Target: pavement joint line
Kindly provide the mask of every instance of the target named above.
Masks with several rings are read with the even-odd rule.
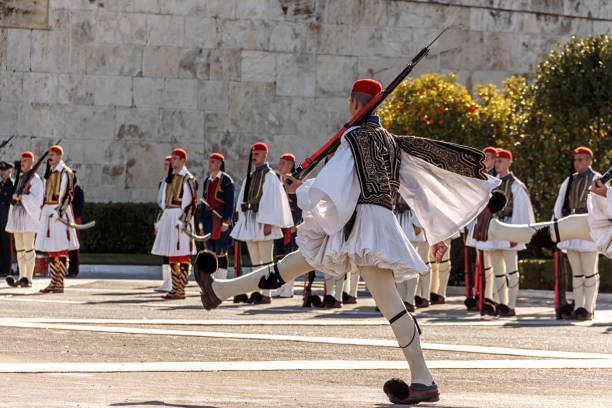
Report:
[[[230,371],[293,371],[350,370],[408,370],[407,361],[361,360],[286,360],[284,361],[264,361],[182,362],[81,362],[64,363],[44,362],[9,363],[0,363],[0,373],[97,373],[120,372],[207,372]],[[551,360],[432,360],[427,362],[429,369],[607,369],[612,368],[612,359],[596,360],[555,359]]]
[[[285,341],[326,344],[357,345],[398,348],[396,340],[347,338],[304,336],[298,336],[271,334],[237,333],[162,329],[122,327],[114,326],[110,327],[106,326],[75,325],[0,321],[0,327],[53,329],[57,330],[80,331],[132,334],[159,335],[194,337],[258,340]],[[612,354],[577,352],[571,352],[531,349],[523,349],[500,347],[422,343],[421,348],[428,350],[461,352],[496,355],[506,355],[542,358],[589,359],[612,359]]]
[[[316,320],[312,319],[227,319],[223,320],[219,319],[92,319],[66,318],[0,318],[0,322],[17,322],[87,324],[128,324],[151,325],[198,326],[310,326],[316,327],[323,326],[387,326],[389,322],[383,319],[354,321],[347,319],[342,319],[340,315],[337,319]],[[441,326],[459,327],[464,326],[493,326],[497,327],[510,326],[590,326],[594,324],[611,324],[612,320],[605,319],[584,322],[544,319],[522,320],[500,320],[488,321],[484,320],[443,321],[433,318],[419,318],[419,325],[436,327]]]

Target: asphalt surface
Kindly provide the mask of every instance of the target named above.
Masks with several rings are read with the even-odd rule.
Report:
[[[37,294],[36,290],[46,285],[47,279],[35,279],[33,289],[14,289],[0,282],[0,337],[2,341],[0,372],[4,385],[0,398],[0,407],[385,407],[390,406],[381,386],[391,377],[410,378],[409,371],[388,324],[374,308],[374,303],[362,286],[357,304],[329,310],[303,308],[297,283],[294,299],[276,299],[266,306],[236,305],[226,302],[210,313],[202,310],[197,285],[190,281],[185,301],[164,301],[152,289],[160,283],[150,279],[115,279],[87,276],[67,280],[65,294]],[[464,311],[461,288],[450,288],[446,304],[418,310],[416,314],[423,330],[422,341],[425,355],[441,391],[441,401],[418,406],[453,407],[612,407],[612,295],[600,295],[595,321],[580,324],[554,321],[551,292],[521,291],[516,319],[484,317]]]

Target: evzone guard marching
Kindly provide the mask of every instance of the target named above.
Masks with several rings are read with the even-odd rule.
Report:
[[[290,228],[294,225],[286,192],[281,182],[267,162],[268,146],[260,141],[252,145],[250,152],[251,163],[255,168],[244,181],[239,194],[237,207],[238,219],[231,233],[232,238],[246,243],[249,252],[253,267],[265,266],[270,269],[274,261],[273,256],[273,250],[274,240],[283,237],[282,228]],[[235,294],[237,295],[255,290],[251,295],[250,302],[257,304],[271,303],[271,289],[277,288],[260,288],[262,293],[255,289]]]
[[[394,283],[415,277],[427,269],[403,232],[392,211],[394,196],[400,193],[419,218],[431,243],[438,243],[451,236],[470,221],[486,206],[491,191],[500,182],[482,174],[482,153],[471,148],[409,136],[393,136],[380,125],[378,116],[370,116],[361,125],[349,127],[343,134],[335,154],[315,178],[302,182],[294,178],[287,191],[297,193],[298,204],[303,211],[304,222],[298,227],[297,241],[299,249],[273,264],[236,279],[215,281],[210,274],[216,269],[216,261],[210,252],[203,252],[198,256],[196,278],[202,290],[201,300],[207,310],[217,307],[221,301],[237,294],[260,289],[274,289],[314,268],[337,276],[358,268],[380,310],[389,321],[410,367],[412,382],[410,386],[401,380],[393,379],[385,384],[384,390],[393,403],[410,403],[439,400],[439,391],[423,358],[418,328],[397,292]],[[354,84],[349,102],[349,110],[353,118],[375,97],[380,97],[382,87],[376,80],[364,79]],[[438,260],[446,249],[443,244],[434,244],[433,249]]]
[[[202,234],[211,234],[210,238],[206,242],[206,248],[216,254],[219,264],[219,268],[213,277],[223,279],[227,278],[228,260],[228,249],[230,241],[230,229],[234,208],[234,195],[235,189],[233,180],[225,171],[224,163],[226,158],[220,153],[212,153],[209,157],[209,175],[203,186],[203,194],[202,198],[203,205],[201,209],[199,227]]]
[[[39,227],[35,242],[35,250],[49,253],[49,265],[51,280],[48,286],[39,291],[45,293],[64,293],[64,278],[69,265],[68,251],[78,249],[79,245],[75,229],[65,224],[75,224],[71,206],[74,190],[77,183],[76,174],[63,162],[63,147],[56,145],[49,147],[47,168],[44,177],[44,188],[43,205],[41,210]]]
[[[163,211],[163,204],[165,200],[164,193],[165,189],[164,188],[165,180],[169,173],[172,156],[169,155],[165,157],[163,165],[164,175],[164,179],[159,183],[156,203],[157,205],[154,220],[155,235],[158,232],[157,227]],[[160,292],[169,292],[172,288],[171,270],[168,257],[164,256],[162,264],[162,284],[153,290]]]
[[[20,178],[24,178],[23,183],[19,178],[16,182],[18,188],[23,184],[24,188],[20,195],[17,191],[13,196],[13,201],[10,206],[6,231],[12,233],[14,237],[19,271],[19,280],[17,281],[11,276],[7,277],[6,281],[11,286],[31,287],[36,255],[34,247],[35,239],[40,226],[40,216],[44,190],[43,182],[38,174],[34,173],[27,186],[28,180],[25,179],[34,165],[34,154],[28,150],[21,154],[20,164],[21,168]]]
[[[519,289],[519,277],[517,252],[526,248],[524,244],[505,239],[501,240],[478,242],[477,248],[487,252],[493,269],[495,290],[497,294],[498,303],[494,314],[503,317],[515,316],[515,307]],[[509,150],[497,149],[495,164],[495,170],[502,183],[497,190],[502,191],[507,199],[505,207],[495,215],[505,223],[517,224],[533,223],[535,218],[527,190],[523,183],[510,171],[513,156]]]
[[[560,242],[557,247],[562,250],[566,251],[572,271],[572,284],[574,299],[574,305],[568,304],[561,311],[561,318],[568,319],[591,320],[594,312],[599,283],[598,264],[599,255],[595,243],[583,240],[569,240]],[[600,174],[592,170],[593,152],[589,147],[580,146],[573,150],[573,172],[562,184],[554,208],[554,217],[558,219],[571,214],[582,214],[587,213],[587,199],[593,179],[600,178]]]
[[[172,289],[166,294],[161,297],[165,299],[185,299],[185,289],[191,270],[191,264],[190,255],[197,253],[194,241],[188,233],[193,233],[194,229],[193,217],[195,212],[196,206],[198,184],[194,176],[185,167],[187,153],[184,149],[178,148],[171,153],[171,168],[163,185],[163,200],[162,214],[157,226],[157,233],[151,253],[155,255],[168,257],[170,262],[172,282]]]

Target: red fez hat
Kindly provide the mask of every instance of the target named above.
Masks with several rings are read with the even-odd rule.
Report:
[[[177,148],[173,150],[172,153],[173,156],[176,156],[187,159],[187,153],[184,149],[180,148]]]
[[[268,152],[268,148],[266,144],[262,142],[258,142],[254,144],[253,143],[251,150],[252,151],[264,151]]]
[[[504,158],[512,160],[512,155],[511,151],[504,149],[498,149],[496,153],[496,158]]]
[[[170,162],[172,158],[172,156],[170,155],[168,156],[166,156],[164,160],[166,162]]]
[[[218,153],[213,153],[208,157],[211,159],[213,159],[218,160],[223,162],[224,160],[224,156],[222,154]]]
[[[593,157],[593,153],[591,149],[587,147],[583,146],[580,146],[573,150],[574,155],[583,154],[589,155],[589,156]]]
[[[295,162],[295,156],[291,153],[283,153],[280,158],[284,160],[286,160],[290,161]]]
[[[26,151],[22,153],[21,158],[31,158],[33,161],[34,157],[34,154],[30,151]]]
[[[491,146],[489,146],[483,149],[484,154],[485,153],[491,153],[495,155],[497,153],[498,149],[498,148]]]
[[[376,95],[382,91],[382,87],[381,83],[375,80],[371,79],[360,79],[355,82],[352,89],[352,92],[361,92],[366,93],[372,95]]]
[[[49,148],[49,152],[53,152],[58,153],[63,155],[63,148],[61,146],[57,145],[54,145]]]

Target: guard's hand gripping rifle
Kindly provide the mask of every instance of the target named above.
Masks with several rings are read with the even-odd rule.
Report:
[[[418,53],[404,69],[383,91],[376,95],[357,113],[322,147],[316,152],[302,162],[293,172],[292,176],[298,179],[302,179],[312,171],[316,166],[320,162],[335,151],[340,144],[341,138],[345,131],[353,126],[359,125],[364,122],[393,91],[411,72],[418,62],[428,54],[431,46],[448,28],[448,27],[441,32],[425,47]],[[291,180],[286,180],[287,184],[291,184]]]

